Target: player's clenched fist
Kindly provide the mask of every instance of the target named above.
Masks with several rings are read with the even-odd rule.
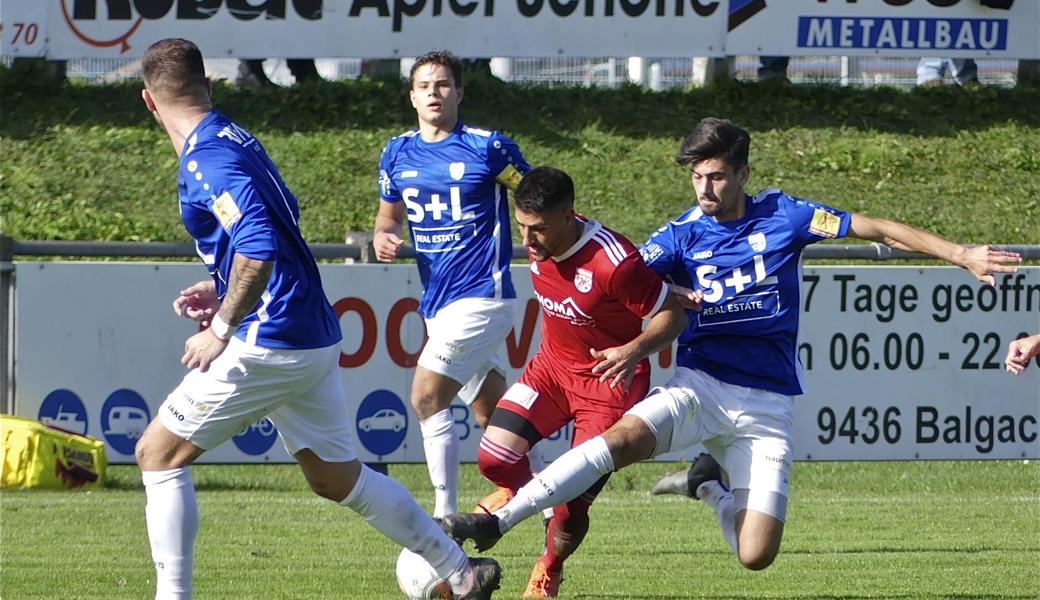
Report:
[[[675,284],[668,284],[669,292],[679,300],[681,306],[686,309],[692,309],[698,311],[702,310],[704,294],[701,290],[695,290]]]
[[[220,339],[210,328],[208,328],[188,338],[185,343],[185,352],[180,361],[189,369],[199,368],[203,372],[207,371],[210,364],[227,348],[228,340]]]
[[[1040,333],[1028,337],[1014,340],[1010,343],[1007,355],[1004,362],[1007,371],[1017,375],[1024,371],[1031,359],[1040,353]]]
[[[377,260],[381,262],[392,262],[396,256],[403,241],[398,235],[390,232],[377,232],[373,238],[373,245],[376,255]]]

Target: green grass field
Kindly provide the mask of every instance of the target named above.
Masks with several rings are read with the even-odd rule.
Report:
[[[741,569],[724,541],[709,507],[680,498],[651,498],[645,491],[657,476],[677,466],[663,463],[642,464],[616,474],[592,511],[593,525],[585,544],[569,562],[561,597],[577,599],[884,598],[961,599],[1040,598],[1040,464],[1036,461],[973,461],[963,462],[797,463],[783,550],[773,567],[758,573]],[[194,466],[202,523],[196,546],[196,598],[311,598],[400,599],[393,579],[397,549],[349,511],[312,495],[294,465],[219,466]],[[144,496],[135,467],[111,467],[109,489],[92,492],[4,491],[0,500],[0,596],[8,600],[35,598],[147,598],[153,591],[153,576],[144,524]],[[535,518],[512,531],[491,552],[506,571],[498,598],[518,598],[541,546],[542,524]],[[431,498],[423,465],[392,466],[391,470],[429,509]],[[466,465],[460,487],[462,504],[471,505],[487,490],[473,465]]]

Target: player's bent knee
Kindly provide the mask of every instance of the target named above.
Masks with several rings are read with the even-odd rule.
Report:
[[[164,427],[157,417],[150,423],[136,443],[134,451],[136,461],[140,469],[144,471],[154,471],[178,468],[191,464],[203,451],[191,443],[176,436]]]
[[[653,432],[640,417],[626,414],[603,435],[614,463],[615,470],[616,470],[651,457],[657,445],[657,439]]]
[[[742,545],[739,550],[738,554],[738,558],[742,566],[749,570],[756,571],[763,570],[772,565],[779,551],[779,547],[771,548],[758,547],[745,549]]]
[[[305,449],[294,455],[298,462],[312,491],[319,496],[338,503],[345,499],[353,489],[357,482],[362,468],[361,463],[356,460],[345,462],[326,462],[322,460],[310,449]]]

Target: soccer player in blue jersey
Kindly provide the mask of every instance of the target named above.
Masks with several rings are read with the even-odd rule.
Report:
[[[193,543],[200,520],[189,465],[200,456],[266,415],[276,426],[287,452],[295,457],[314,492],[355,511],[387,537],[421,555],[449,582],[457,598],[489,598],[501,575],[497,563],[467,558],[399,483],[365,467],[357,460],[351,437],[351,416],[339,376],[340,324],[324,294],[315,261],[299,231],[299,205],[257,138],[211,106],[211,88],[198,47],[184,39],[165,39],[151,46],[143,56],[144,102],[166,132],[180,158],[178,176],[180,214],[212,278],[183,290],[173,303],[175,312],[209,325],[186,340],[182,363],[190,370],[178,387],[169,395],[135,447],[147,497],[146,521],[156,573],[156,599],[189,599],[192,594]]]
[[[638,461],[701,443],[709,450],[690,469],[659,483],[663,488],[704,500],[714,508],[724,535],[743,566],[757,570],[770,566],[779,551],[786,513],[792,449],[792,397],[804,392],[796,348],[800,305],[800,253],[806,245],[825,239],[849,236],[884,243],[895,248],[926,253],[964,268],[980,281],[993,285],[993,273],[1013,272],[1020,256],[988,246],[964,247],[917,228],[887,220],[851,213],[768,189],[753,196],[743,192],[749,176],[749,133],[728,121],[708,117],[682,142],[678,162],[690,169],[697,204],[653,234],[641,250],[645,263],[671,282],[670,288],[691,309],[690,324],[680,337],[676,372],[666,385],[655,389],[601,436],[592,439],[566,453],[526,485],[506,506],[490,515],[450,515],[444,522],[454,537],[476,539],[478,550],[490,547],[506,531],[539,509],[575,498],[604,475]]]
[[[417,113],[419,127],[388,140],[380,160],[378,185],[381,199],[375,222],[373,243],[378,261],[392,262],[403,242],[403,223],[407,220],[424,291],[419,310],[425,320],[428,340],[417,362],[410,399],[419,419],[430,478],[435,490],[434,517],[456,512],[459,444],[449,403],[457,395],[470,406],[479,425],[486,426],[497,402],[506,390],[504,371],[497,353],[513,324],[515,293],[509,271],[512,249],[507,190],[514,189],[529,167],[516,144],[501,133],[468,126],[459,119],[459,105],[463,97],[461,61],[448,51],[433,51],[418,58],[410,70],[410,100]],[[528,455],[536,471],[543,465],[537,449]],[[492,495],[481,504],[497,502]]]

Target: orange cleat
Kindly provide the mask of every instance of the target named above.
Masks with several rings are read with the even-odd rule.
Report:
[[[525,599],[553,599],[557,598],[562,580],[562,567],[555,571],[550,571],[545,567],[541,561],[537,561],[534,567],[529,581],[522,597]]]
[[[476,513],[485,513],[490,514],[507,504],[515,495],[513,491],[508,488],[502,487],[498,487],[496,490],[486,496],[478,502],[476,506],[471,512]]]

